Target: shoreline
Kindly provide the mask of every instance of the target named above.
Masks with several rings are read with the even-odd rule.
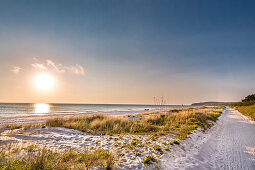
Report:
[[[2,126],[10,124],[16,124],[16,123],[20,125],[29,124],[39,124],[43,123],[47,120],[49,119],[61,117],[62,118],[66,118],[75,116],[80,117],[78,116],[83,116],[97,114],[101,114],[111,116],[118,116],[133,115],[150,112],[157,111],[164,111],[162,110],[155,109],[152,109],[148,110],[141,110],[123,111],[119,111],[103,112],[99,112],[81,113],[61,114],[56,114],[38,115],[21,116],[5,117],[1,117],[0,115],[0,126]]]

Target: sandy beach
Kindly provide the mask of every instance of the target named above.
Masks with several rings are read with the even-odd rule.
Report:
[[[85,149],[92,150],[96,148],[101,148],[112,153],[118,157],[117,161],[115,162],[117,169],[152,169],[156,168],[165,169],[184,169],[198,164],[194,158],[199,152],[202,146],[207,140],[217,126],[218,122],[217,121],[215,126],[205,132],[200,129],[195,130],[192,134],[190,134],[186,140],[180,140],[174,136],[164,135],[158,136],[152,139],[152,135],[135,135],[129,134],[123,135],[93,135],[83,132],[77,130],[60,127],[50,127],[44,126],[15,129],[12,130],[5,128],[1,130],[0,143],[2,145],[6,145],[11,144],[13,148],[22,148],[34,145],[40,148],[45,147],[49,148],[52,150],[60,152],[72,149],[73,150],[83,151]],[[7,119],[8,118],[1,119],[1,125],[14,124],[39,124],[44,123],[47,119],[60,117],[60,115],[56,115],[52,116],[23,117]],[[143,160],[147,155],[151,155],[161,162],[150,165],[144,165]],[[132,119],[136,119],[139,117],[135,114],[132,116],[124,116],[124,118]],[[61,115],[61,117],[78,117],[82,115]],[[155,149],[156,145],[159,149]],[[176,143],[172,142],[176,141]]]
[[[40,124],[45,122],[46,120],[54,118],[61,118],[76,117],[85,116],[83,115],[101,114],[113,116],[134,115],[141,113],[151,112],[156,110],[150,109],[151,110],[144,111],[144,110],[126,111],[115,111],[99,113],[94,113],[94,112],[82,114],[50,114],[31,116],[25,116],[7,117],[0,117],[0,126],[2,126],[10,124],[18,124],[22,125],[27,124]],[[160,111],[158,108],[157,111]]]
[[[214,1],[168,0],[164,1],[148,0],[116,0],[112,1],[102,0],[5,0],[0,3],[0,149],[0,170],[162,170],[255,170],[255,81],[254,77],[255,49],[255,1]]]
[[[33,127],[25,129],[16,129],[12,130],[6,129],[1,130],[0,142],[1,146],[11,143],[12,147],[23,148],[32,145],[39,147],[46,147],[59,152],[72,149],[82,151],[85,149],[92,150],[96,148],[101,148],[111,152],[118,156],[119,159],[115,162],[118,169],[152,169],[156,168],[163,169],[215,169],[227,166],[232,167],[231,161],[237,154],[230,154],[238,148],[243,150],[238,150],[239,160],[235,166],[237,169],[242,167],[251,168],[255,168],[254,155],[254,140],[248,136],[247,137],[245,128],[247,128],[254,127],[255,123],[235,110],[227,108],[223,112],[221,116],[214,126],[204,132],[200,129],[198,129],[188,136],[187,140],[180,140],[171,136],[165,135],[159,136],[152,140],[151,135],[133,135],[129,134],[125,135],[101,135],[103,136],[92,135],[76,130],[59,127]],[[143,158],[147,155],[152,155],[160,161],[160,162],[148,166],[143,164]],[[227,126],[238,126],[243,128],[236,131],[237,135],[230,135],[232,134],[229,130],[237,128],[230,128]],[[49,117],[41,117],[35,122],[37,123],[45,121]],[[18,119],[19,122],[27,122],[31,119],[26,118],[22,121]],[[240,141],[238,136],[242,134],[245,134]],[[175,144],[169,144],[175,140],[179,142]],[[155,151],[155,146],[159,146],[161,148]],[[249,145],[243,144],[242,141],[248,142]],[[216,168],[213,162],[218,162]],[[229,133],[228,138],[225,133]],[[225,152],[226,148],[230,152]],[[34,124],[34,121],[29,122]],[[239,126],[240,123],[244,125]],[[235,142],[237,140],[240,142]]]

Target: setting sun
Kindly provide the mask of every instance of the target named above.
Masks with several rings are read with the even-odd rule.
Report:
[[[45,74],[40,74],[35,77],[35,85],[38,89],[43,90],[48,90],[53,88],[54,84],[54,78],[49,74],[43,73]]]

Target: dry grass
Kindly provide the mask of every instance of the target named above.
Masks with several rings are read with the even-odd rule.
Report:
[[[13,148],[8,145],[8,146],[0,148],[0,170],[23,169],[39,170],[60,169],[89,169],[95,167],[100,167],[104,169],[114,169],[114,162],[113,155],[106,151],[102,149],[97,149],[93,151],[89,152],[86,148],[84,152],[78,152],[74,150],[70,150],[58,153],[59,152],[54,152],[45,148],[37,148],[36,146],[32,145],[27,148],[23,148],[23,150],[19,148]],[[23,152],[22,156],[18,156],[21,151]]]
[[[46,125],[38,124],[9,124],[7,125],[1,126],[0,129],[6,128],[11,130],[20,129],[26,130],[27,129],[34,127],[41,127],[39,126],[43,127]]]
[[[11,130],[18,129],[22,128],[22,125],[11,124],[7,125],[6,125],[1,128],[6,128]]]
[[[243,114],[249,117],[254,120],[255,120],[255,102],[242,102],[229,106],[236,109]]]
[[[91,115],[87,116],[79,117],[63,119],[57,118],[58,119],[47,120],[46,124],[47,126],[58,127],[62,127],[79,130],[85,132],[96,135],[108,135],[126,133],[132,133],[145,132],[156,131],[156,129],[153,125],[148,125],[144,127],[142,123],[139,121],[132,121],[124,119],[120,117],[107,116],[101,115]]]
[[[59,118],[55,119],[47,120],[46,125],[54,127],[62,127],[79,130],[85,132],[96,135],[101,135],[124,134],[152,134],[157,135],[166,134],[175,135],[181,139],[185,139],[190,133],[199,127],[203,129],[206,129],[212,125],[207,121],[216,121],[222,112],[213,110],[201,110],[185,109],[172,112],[171,110],[171,114],[164,112],[155,112],[148,114],[149,113],[144,114],[141,120],[128,120],[121,117],[108,116],[102,115],[90,115],[81,117],[65,118]]]
[[[158,161],[154,156],[150,155],[146,156],[145,156],[142,161],[143,164],[147,164],[147,165],[151,164],[155,162],[159,162]]]

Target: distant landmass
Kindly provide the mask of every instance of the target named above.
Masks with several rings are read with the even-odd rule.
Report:
[[[236,103],[234,102],[199,102],[197,103],[192,103],[191,106],[217,106],[230,105]]]

